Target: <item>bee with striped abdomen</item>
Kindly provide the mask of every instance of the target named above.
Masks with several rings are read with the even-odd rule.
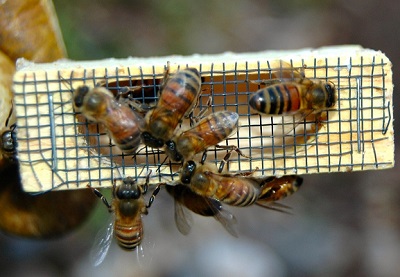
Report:
[[[194,192],[205,197],[216,199],[224,203],[235,206],[240,206],[242,207],[251,205],[257,201],[260,191],[260,186],[256,179],[250,177],[227,173],[222,173],[214,164],[208,163],[203,164],[197,163],[192,160],[186,162],[183,166],[180,177],[181,182],[189,187]]]
[[[239,115],[236,112],[224,111],[213,113],[202,119],[193,127],[175,136],[170,140],[166,142],[166,147],[165,149],[166,153],[171,160],[176,162],[183,161],[193,158],[194,155],[205,151],[208,147],[216,145],[230,136],[237,130],[238,126]],[[233,149],[240,153],[240,150],[235,146],[222,146],[225,148]]]
[[[326,82],[318,80],[312,80],[305,77],[303,70],[297,71],[290,67],[286,68],[282,68],[280,72],[274,72],[272,76],[282,76],[286,77],[291,76],[293,78],[273,79],[262,82],[268,86],[259,90],[250,97],[249,104],[253,109],[260,113],[271,115],[280,115],[302,113],[307,114],[312,113],[317,114],[334,106],[336,101],[336,92],[334,84],[330,82]]]
[[[91,89],[87,86],[84,85],[77,88],[73,94],[73,102],[75,110],[82,113],[88,120],[98,123],[102,123],[108,131],[110,136],[114,142],[124,153],[131,154],[136,151],[140,143],[140,131],[144,122],[142,117],[131,109],[128,105],[118,102],[110,91],[103,87],[96,87]]]
[[[233,173],[223,172],[224,164],[229,156],[229,152],[218,169],[214,164],[208,163],[204,163],[204,155],[201,163],[197,163],[191,160],[186,162],[181,169],[180,180],[183,184],[187,185],[192,191],[202,196],[212,198],[230,205],[243,207],[255,204],[265,207],[269,204],[281,199],[295,192],[302,183],[302,178],[296,175],[284,176],[280,178],[272,177],[258,177],[252,176],[253,172],[243,172]]]
[[[148,204],[146,205],[144,197],[148,189],[148,185],[151,171],[147,176],[144,184],[137,183],[133,178],[129,177],[123,179],[121,184],[117,186],[115,180],[114,182],[112,191],[113,197],[111,205],[104,196],[96,189],[90,187],[96,196],[100,198],[107,207],[110,213],[114,215],[111,222],[107,225],[105,230],[101,230],[96,238],[94,247],[92,251],[92,258],[94,265],[99,265],[104,259],[107,253],[112,240],[113,233],[120,247],[126,250],[133,250],[141,244],[144,234],[142,216],[148,213],[148,209],[153,201],[154,197],[153,195]]]
[[[165,81],[162,87],[160,97],[155,108],[149,111],[145,117],[145,126],[141,135],[144,143],[148,146],[155,148],[160,148],[164,146],[165,142],[171,139],[174,133],[176,128],[184,116],[189,116],[195,104],[197,103],[200,92],[201,84],[201,78],[197,69],[193,68],[189,68],[180,70],[170,77],[165,79]]]

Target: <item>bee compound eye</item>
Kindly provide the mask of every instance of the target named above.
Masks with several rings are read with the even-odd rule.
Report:
[[[185,184],[189,184],[190,183],[196,169],[196,163],[193,161],[188,161],[183,167],[181,175],[181,182]]]
[[[333,84],[329,83],[328,82],[325,86],[325,89],[327,93],[326,106],[328,107],[332,107],[335,103],[335,89]]]
[[[176,150],[175,143],[171,140],[166,142],[166,147],[167,145],[168,150],[173,151],[175,151]]]
[[[136,199],[140,198],[141,194],[140,190],[136,189],[129,189],[123,188],[118,190],[116,195],[118,199],[123,199],[127,200],[132,199]]]
[[[87,86],[81,86],[77,88],[75,92],[74,103],[77,108],[78,106],[78,108],[83,106],[83,102],[84,98],[89,91],[89,87]]]
[[[155,148],[160,148],[164,145],[164,141],[162,139],[158,139],[153,136],[148,132],[143,132],[141,135],[143,142],[148,146]]]

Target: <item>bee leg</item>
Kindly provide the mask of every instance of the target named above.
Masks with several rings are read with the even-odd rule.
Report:
[[[233,151],[236,149],[230,149],[232,150],[228,152],[221,161],[218,169],[218,173],[222,173],[226,163],[228,163],[232,152]],[[249,171],[238,172],[233,175],[235,176],[249,176],[253,174],[254,172],[258,170],[258,166],[255,170]]]
[[[204,165],[205,162],[207,157],[207,151],[206,149],[203,153],[202,157],[200,161],[200,164]]]
[[[233,176],[244,176],[244,177],[253,175],[258,169],[259,171],[259,167],[257,167],[253,170],[245,171],[240,171],[236,172]]]
[[[217,145],[214,147],[227,150],[230,150],[230,152],[234,151],[238,153],[241,156],[248,159],[251,159],[251,157],[244,154],[243,153],[237,146],[233,145],[226,145],[228,146],[221,145]]]
[[[117,95],[116,94],[116,99],[119,101],[121,97],[123,98],[127,98],[131,100],[132,100],[132,98],[130,92],[133,92],[142,88],[142,86],[134,86],[130,87],[128,86],[124,86],[119,89]]]
[[[157,195],[161,189],[161,186],[166,185],[168,184],[165,183],[159,183],[153,191],[152,195],[151,196],[147,205],[146,204],[146,208],[150,208],[154,201]]]
[[[143,186],[143,194],[146,194],[148,190],[149,180],[150,182],[150,176],[152,172],[152,170],[149,170],[148,174],[146,176],[146,180],[144,185]]]
[[[246,80],[246,82],[247,82],[258,85],[258,86],[262,85],[265,86],[269,86],[277,84],[282,83],[282,80],[280,79],[264,79],[262,80]]]
[[[197,101],[193,108],[187,117],[190,121],[190,126],[192,127],[203,118],[208,109],[211,107],[212,103],[212,98],[210,95],[209,97],[206,104],[204,108],[203,107],[195,117],[194,114],[194,109],[199,106],[199,104],[200,98],[197,98]]]
[[[164,71],[163,80],[160,86],[160,88],[158,92],[158,98],[160,97],[161,93],[167,82],[169,78],[170,67],[170,63],[171,62],[167,61],[167,65],[165,67]]]
[[[225,165],[229,160],[232,152],[234,150],[232,150],[228,152],[221,161],[218,169],[218,173],[222,173],[223,169],[224,169]]]
[[[87,185],[88,189],[89,187],[95,195],[102,200],[102,201],[106,206],[108,208],[109,212],[112,212],[112,207],[108,202],[104,195],[98,190],[94,188],[93,188],[89,185]]]
[[[126,99],[120,100],[125,102],[130,108],[143,115],[144,115],[149,111],[154,108],[154,106],[150,104],[143,103],[133,98],[129,95]]]
[[[161,172],[161,168],[165,163],[169,157],[167,155],[165,158],[158,167],[156,171],[157,172]]]
[[[212,105],[212,98],[210,95],[209,97],[204,108],[201,109],[195,118],[196,118],[196,122],[197,122],[204,117],[204,116],[207,111]]]

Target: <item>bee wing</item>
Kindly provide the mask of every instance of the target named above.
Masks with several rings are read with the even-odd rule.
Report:
[[[261,200],[260,200],[254,203],[260,207],[270,210],[287,214],[291,215],[292,213],[288,210],[291,210],[291,207],[283,204],[269,201]]]
[[[135,251],[138,264],[142,269],[145,269],[152,265],[153,258],[155,251],[155,244],[153,240],[147,235],[144,241],[139,245],[135,248]]]
[[[279,65],[275,65],[271,67],[271,71],[267,74],[268,79],[265,79],[257,81],[252,81],[252,83],[265,85],[266,86],[272,85],[286,81],[296,81],[296,82],[304,79],[304,72],[305,66],[301,67],[294,67],[289,63],[281,60],[280,62],[279,60]]]
[[[174,201],[174,205],[175,211],[174,215],[175,221],[177,228],[181,234],[186,235],[188,235],[190,231],[193,224],[193,218],[189,211],[180,203],[178,201]]]
[[[94,266],[97,266],[101,264],[105,258],[107,254],[112,241],[114,228],[114,216],[110,216],[106,225],[101,229],[100,229],[95,238],[93,247],[92,248],[90,253],[90,257],[91,261]]]
[[[227,210],[223,209],[223,208],[219,201],[212,199],[208,199],[209,205],[212,210],[213,210],[215,219],[222,224],[222,225],[228,233],[235,237],[239,237],[236,230],[235,225],[237,222],[236,217],[231,213]]]
[[[262,125],[260,135],[264,136],[263,143],[264,148],[262,150],[264,154],[270,157],[279,157],[305,151],[317,137],[318,133],[322,129],[322,124],[316,123],[319,119],[318,115],[310,113],[299,113],[299,114],[276,116],[262,116]],[[326,120],[322,116],[320,120]]]

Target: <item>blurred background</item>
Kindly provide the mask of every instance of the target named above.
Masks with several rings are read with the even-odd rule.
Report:
[[[255,207],[243,209],[228,208],[238,219],[239,239],[230,237],[216,220],[195,216],[192,231],[188,236],[181,235],[176,229],[173,217],[173,200],[165,193],[160,193],[148,216],[144,217],[145,229],[145,259],[137,259],[135,253],[125,252],[113,244],[103,264],[94,269],[89,262],[89,253],[97,231],[106,224],[107,210],[100,202],[92,217],[79,230],[61,239],[49,241],[32,241],[0,235],[0,265],[3,276],[230,276],[398,276],[400,271],[400,172],[394,168],[389,170],[333,174],[305,175],[302,189],[282,203],[292,207],[292,216]],[[400,2],[395,0],[351,0],[325,1],[309,0],[227,1],[195,0],[141,1],[115,0],[111,1],[75,0],[66,1],[56,0],[54,4],[58,15],[69,57],[75,60],[92,60],[112,57],[123,58],[130,56],[144,57],[177,54],[189,55],[195,53],[208,54],[228,51],[241,52],[282,49],[295,49],[345,44],[356,44],[384,52],[393,63],[395,89],[399,85],[397,79],[400,37]],[[399,130],[399,121],[394,121],[395,129]],[[394,102],[398,103],[396,92]],[[397,118],[397,108],[393,117]]]

